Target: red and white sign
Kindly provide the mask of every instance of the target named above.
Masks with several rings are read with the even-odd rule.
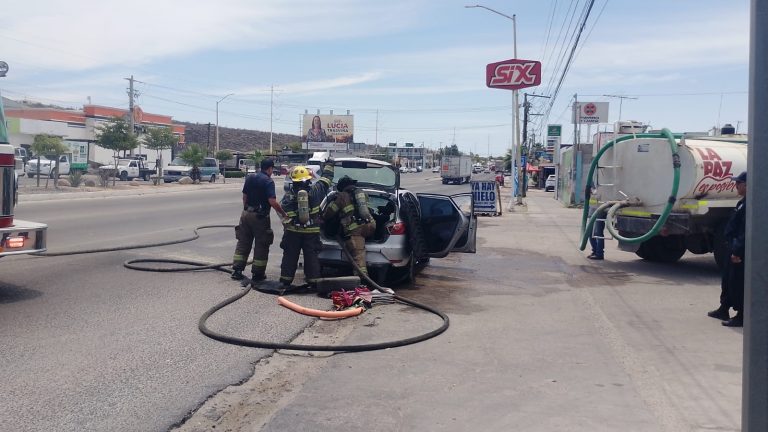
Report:
[[[488,87],[514,90],[541,85],[541,80],[542,68],[540,62],[531,60],[510,59],[504,61],[488,64],[486,67],[486,83]]]
[[[607,123],[608,121],[609,107],[609,102],[581,102],[574,105],[572,123],[585,124],[594,124]]]

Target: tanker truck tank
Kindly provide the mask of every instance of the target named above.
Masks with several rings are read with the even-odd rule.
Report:
[[[723,257],[722,231],[725,222],[740,198],[731,179],[747,169],[747,140],[742,136],[686,138],[678,134],[674,138],[651,134],[622,137],[614,143],[609,142],[596,156],[596,173],[588,184],[593,186],[586,194],[594,196],[585,206],[585,216],[588,206],[605,204],[604,209],[611,209],[607,219],[608,229],[619,242],[620,249],[634,252],[643,259],[660,262],[675,262],[687,251],[697,254],[714,252],[719,265]]]

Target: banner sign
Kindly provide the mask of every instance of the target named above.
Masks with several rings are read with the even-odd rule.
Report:
[[[312,142],[353,143],[353,115],[321,115],[303,114],[302,142]]]
[[[488,64],[486,67],[486,83],[488,87],[512,90],[516,90],[529,87],[537,86],[541,84],[542,67],[540,62],[531,60],[510,59],[504,61]]]
[[[496,181],[471,181],[471,186],[474,202],[474,213],[499,213],[501,208],[501,199],[499,191],[498,184]]]
[[[608,123],[609,103],[607,102],[581,102],[574,104],[572,123],[577,124],[593,124]]]

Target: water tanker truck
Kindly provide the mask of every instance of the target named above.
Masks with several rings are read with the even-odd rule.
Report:
[[[672,133],[665,129],[658,133],[646,133],[623,136],[607,143],[597,153],[590,167],[585,192],[585,204],[582,216],[582,239],[580,247],[583,251],[589,238],[594,235],[593,224],[599,218],[605,217],[606,228],[612,237],[618,240],[620,249],[633,252],[645,260],[659,262],[677,262],[687,250],[695,255],[713,252],[718,265],[722,265],[727,253],[723,236],[724,225],[739,199],[733,178],[747,168],[747,141],[744,135],[702,136],[689,136]]]

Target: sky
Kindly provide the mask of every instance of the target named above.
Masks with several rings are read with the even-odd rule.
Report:
[[[706,131],[725,122],[747,131],[749,39],[749,0],[595,0],[559,92],[554,94],[581,18],[591,0],[483,1],[481,5],[516,18],[516,38],[511,19],[482,8],[466,8],[478,0],[389,0],[385,2],[357,0],[222,0],[218,1],[176,0],[119,2],[82,0],[32,0],[5,4],[0,19],[0,59],[10,64],[8,77],[0,79],[0,91],[6,98],[44,102],[77,109],[88,103],[128,108],[127,76],[136,78],[137,104],[146,112],[169,115],[180,121],[215,123],[217,101],[232,93],[217,105],[220,126],[299,134],[301,113],[353,113],[355,141],[369,143],[412,142],[432,149],[455,143],[462,151],[501,156],[512,143],[512,92],[485,87],[485,64],[514,58],[513,42],[517,40],[517,58],[543,62],[542,85],[520,91],[545,96],[532,98],[530,132],[541,135],[546,124],[563,124],[563,143],[573,142],[570,108],[575,93],[580,102],[610,102],[609,121],[635,120],[677,132]],[[603,95],[628,96],[623,99]]]

